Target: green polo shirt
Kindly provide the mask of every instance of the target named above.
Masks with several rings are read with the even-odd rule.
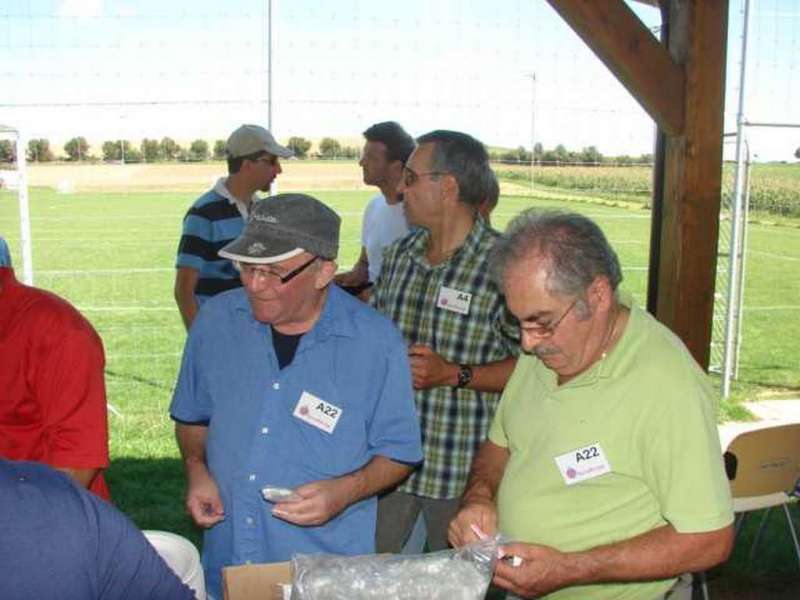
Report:
[[[585,373],[558,387],[555,373],[530,354],[521,356],[507,386],[488,436],[494,443],[509,449],[510,456],[498,494],[499,529],[514,540],[549,545],[564,551],[578,551],[631,538],[669,523],[681,533],[713,531],[731,524],[733,517],[729,486],[724,471],[716,423],[716,401],[709,381],[680,340],[641,308],[632,307],[627,326],[615,349]],[[654,598],[670,589],[675,579],[643,583],[605,584],[567,588],[547,597],[560,599]]]

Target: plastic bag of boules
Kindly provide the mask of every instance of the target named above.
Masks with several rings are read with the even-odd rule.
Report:
[[[329,555],[295,555],[292,560],[293,573],[292,600],[483,600],[493,574],[499,540],[495,535],[461,548],[419,555],[385,554],[348,557]]]

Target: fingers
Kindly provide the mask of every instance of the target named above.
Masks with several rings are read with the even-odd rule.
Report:
[[[462,546],[495,534],[496,528],[496,521],[493,508],[477,504],[471,504],[462,509],[451,522],[448,529],[448,539],[455,546]]]
[[[417,356],[425,356],[433,354],[433,350],[429,346],[420,344],[413,344],[409,346],[408,353],[410,357]]]
[[[318,498],[313,498],[289,502],[283,502],[276,504],[272,511],[273,516],[294,524],[304,526],[320,525],[328,521],[327,513]]]
[[[198,526],[205,528],[210,527],[224,519],[224,512],[220,501],[197,499],[192,499],[187,501],[186,507],[189,514]]]
[[[295,492],[299,499],[292,501],[285,501],[276,504],[272,511],[273,516],[289,522],[303,526],[320,525],[328,521],[334,514],[334,502],[330,482],[313,482],[296,488]]]

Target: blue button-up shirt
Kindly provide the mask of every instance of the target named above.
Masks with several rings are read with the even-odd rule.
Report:
[[[355,503],[325,525],[314,527],[296,526],[271,516],[272,505],[263,500],[259,491],[266,485],[293,488],[306,483],[340,476],[359,469],[377,455],[412,464],[422,461],[420,437],[405,343],[392,323],[375,311],[331,285],[320,319],[301,339],[292,363],[282,370],[278,366],[269,326],[255,320],[243,288],[217,295],[204,304],[189,333],[170,411],[173,418],[185,422],[208,422],[207,461],[222,498],[226,518],[205,533],[203,559],[209,591],[220,599],[221,568],[226,565],[288,560],[293,553],[361,554],[374,552],[376,501],[374,497]],[[331,434],[293,415],[304,392],[338,408],[341,413]]]

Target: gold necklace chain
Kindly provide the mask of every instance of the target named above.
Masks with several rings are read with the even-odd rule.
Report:
[[[608,353],[609,347],[613,339],[614,332],[615,332],[619,319],[620,311],[615,308],[613,317],[611,322],[611,326],[605,337],[603,344],[601,346],[602,350],[600,359],[601,361],[605,359]]]

